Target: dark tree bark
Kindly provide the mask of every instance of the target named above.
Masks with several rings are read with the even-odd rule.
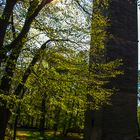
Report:
[[[16,112],[16,114],[14,124],[13,131],[14,129],[13,140],[16,140],[16,133],[18,121],[20,114],[20,108],[18,108]]]
[[[41,135],[44,137],[45,125],[45,121],[46,107],[46,97],[47,99],[46,93],[44,93],[42,98],[41,111],[42,113],[40,121],[40,129],[39,127]]]
[[[9,117],[11,114],[8,108],[7,110],[5,106],[0,106],[0,140],[4,140],[6,129],[8,123]]]
[[[85,137],[85,140],[99,140],[99,138],[95,138],[92,130],[95,129],[91,127],[91,120],[94,120],[94,124],[99,121],[101,131],[102,131],[101,136],[102,140],[136,140],[137,134],[137,85],[138,57],[137,27],[137,6],[135,0],[112,0],[109,5],[109,9],[107,13],[109,17],[110,21],[110,25],[107,30],[112,37],[106,41],[106,51],[107,61],[118,59],[122,59],[124,65],[119,67],[120,70],[123,70],[124,74],[115,79],[111,80],[110,87],[115,87],[119,90],[111,96],[111,106],[104,106],[102,114],[102,119],[94,118],[94,112],[89,112],[86,118],[86,122],[87,128],[86,126],[87,137]]]
[[[94,111],[96,110],[87,110],[85,113],[85,121],[84,136],[84,140],[101,140],[102,134],[102,111],[100,110],[96,111],[98,110]]]
[[[7,27],[9,24],[9,20],[12,12],[15,4],[16,4],[17,0],[14,0],[10,1],[12,0],[7,0],[6,3],[5,7],[3,11],[3,13],[0,19],[0,52],[1,50],[1,49],[3,46],[4,39]]]
[[[104,108],[103,117],[103,140],[135,140],[137,136],[137,81],[138,73],[137,75],[138,67],[138,53],[137,30],[137,8],[136,1],[134,0],[112,0],[109,9],[111,26],[108,30],[112,35],[112,39],[109,40],[107,44],[107,58],[108,60],[112,60],[118,58],[123,60],[123,66],[119,68],[124,71],[124,74],[118,77],[118,78],[111,81],[112,85],[119,89],[119,91],[113,95],[111,99],[112,105]]]
[[[54,136],[56,136],[59,124],[59,122],[60,116],[59,118],[60,114],[60,108],[58,107],[56,107],[55,111],[55,115],[54,120],[55,118],[55,123],[53,127],[54,131]]]
[[[31,128],[34,128],[34,117],[31,117]]]

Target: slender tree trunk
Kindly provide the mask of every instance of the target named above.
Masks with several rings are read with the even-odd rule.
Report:
[[[63,127],[62,135],[65,136],[67,135],[66,128],[66,122]]]
[[[31,120],[31,126],[33,129],[34,125],[34,117],[32,117]]]
[[[18,109],[17,109],[14,123],[14,130],[13,128],[14,131],[13,140],[16,140],[16,133],[18,121],[20,114],[20,108],[18,106]]]
[[[56,107],[55,114],[55,123],[53,129],[54,127],[54,135],[55,137],[58,129],[59,121],[60,110],[61,109]]]
[[[45,113],[46,109],[46,93],[44,93],[42,99],[41,111],[42,113],[40,121],[40,132],[43,137],[44,137],[44,136],[45,126],[44,128],[45,124],[45,115],[46,111]]]
[[[35,120],[35,127],[38,128],[38,115]]]
[[[66,128],[67,130],[67,125],[66,116],[68,115],[67,112],[66,112],[64,116],[64,123],[63,128],[62,135],[65,136],[67,135]]]

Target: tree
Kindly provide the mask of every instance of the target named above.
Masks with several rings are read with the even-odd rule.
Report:
[[[0,64],[5,63],[5,72],[1,80],[1,82],[0,89],[2,94],[9,94],[10,89],[11,85],[11,81],[13,76],[16,65],[16,62],[19,56],[20,52],[24,45],[27,38],[27,36],[31,27],[31,25],[35,19],[35,18],[44,7],[52,1],[53,0],[41,0],[43,1],[34,0],[30,3],[28,5],[28,9],[26,15],[25,21],[21,31],[20,32],[17,36],[10,44],[6,45],[4,45],[4,40],[6,33],[7,28],[9,24],[9,21],[15,5],[19,3],[20,1],[15,0],[11,1],[12,0],[7,0],[2,14],[0,20],[0,31],[1,29],[0,38],[0,55],[1,53]],[[0,133],[0,139],[3,140],[4,138],[6,127],[10,116],[10,112],[8,108],[7,110],[6,104],[6,100],[5,102],[1,97],[1,103],[4,105],[0,107],[0,115],[1,113],[0,120],[0,126],[1,124]],[[6,56],[9,51],[10,51],[10,54],[7,59]],[[24,1],[23,4],[27,3],[27,1]],[[18,95],[20,92],[19,90]]]
[[[1,77],[1,83],[0,87],[1,91],[1,102],[3,105],[0,110],[1,110],[1,117],[0,121],[1,123],[1,127],[0,132],[1,136],[0,138],[3,139],[5,131],[6,126],[9,119],[10,113],[9,109],[7,107],[7,99],[3,98],[6,96],[8,97],[11,93],[11,88],[12,90],[12,95],[18,96],[20,96],[16,98],[23,98],[24,94],[25,93],[21,93],[22,90],[26,81],[27,81],[29,74],[30,76],[31,69],[35,64],[38,60],[40,56],[40,53],[45,49],[46,45],[52,41],[59,41],[58,36],[53,35],[55,36],[52,37],[52,33],[54,33],[54,30],[49,27],[49,31],[47,28],[43,29],[46,34],[47,31],[47,37],[52,38],[47,41],[36,51],[30,64],[27,64],[28,67],[24,69],[21,79],[21,80],[17,87],[13,86],[13,79],[15,75],[16,69],[18,65],[19,61],[24,53],[21,53],[26,45],[29,45],[27,42],[29,38],[28,38],[33,27],[31,29],[31,24],[32,26],[35,22],[34,26],[37,30],[38,28],[37,23],[40,23],[35,19],[37,16],[45,6],[45,5],[49,4],[52,0],[41,0],[43,1],[34,0],[29,2],[27,1],[16,1],[18,0],[11,1],[7,0],[5,4],[3,11],[1,15],[0,26],[1,31],[0,38],[0,52],[1,56],[0,60],[1,66],[3,70]],[[35,42],[31,43],[30,41],[30,46],[31,45],[35,44]],[[70,39],[65,39],[66,42]],[[41,32],[41,25],[39,29]],[[13,38],[11,38],[11,35],[13,35]],[[27,51],[28,51],[29,47],[28,46]],[[9,30],[12,29],[12,32]],[[57,39],[53,39],[53,37],[55,38]],[[51,8],[50,11],[48,12],[51,12]],[[20,19],[20,21],[17,20]],[[35,39],[34,36],[33,39]],[[20,11],[18,10],[21,9]]]
[[[111,84],[120,90],[117,92],[115,92],[114,96],[111,97],[111,101],[113,105],[110,107],[105,107],[104,112],[103,123],[104,121],[103,130],[104,130],[103,134],[104,140],[112,139],[116,139],[117,138],[118,140],[129,139],[135,140],[137,136],[137,78],[138,66],[137,57],[138,53],[137,48],[137,5],[135,1],[130,1],[132,2],[117,0],[119,1],[114,1],[110,2],[109,9],[109,13],[110,24],[111,24],[107,31],[113,36],[110,39],[107,43],[107,59],[109,60],[118,59],[118,58],[122,59],[123,63],[123,64],[119,69],[123,70],[124,74],[115,79],[111,81]],[[131,12],[133,16],[133,17],[130,21],[130,17],[129,19]],[[130,25],[133,28],[129,29]],[[124,7],[126,7],[125,11]],[[110,127],[108,127],[109,125],[110,123]]]
[[[69,114],[69,121],[76,114],[70,110],[68,114],[68,108],[78,110],[77,113],[82,114],[84,110],[87,106],[91,108],[96,108],[105,103],[112,91],[104,88],[104,84],[108,82],[105,78],[114,77],[121,73],[115,70],[118,64],[118,60],[116,63],[111,62],[107,64],[92,63],[88,61],[89,57],[85,50],[89,43],[89,25],[91,16],[90,13],[82,14],[83,12],[87,11],[87,5],[90,5],[88,1],[81,2],[77,1],[66,1],[65,4],[49,7],[49,4],[51,4],[52,0],[35,0],[31,1],[7,0],[0,18],[0,30],[2,31],[0,34],[0,61],[2,70],[0,88],[1,93],[0,100],[2,106],[0,106],[0,126],[0,139],[3,140],[7,123],[11,115],[12,110],[17,116],[19,111],[20,106],[24,108],[20,112],[29,108],[22,104],[30,103],[31,97],[34,93],[38,97],[40,106],[42,104],[42,117],[38,117],[41,121],[40,125],[44,130],[44,111],[47,106],[45,100],[49,97],[49,104],[53,106],[51,110],[58,108],[56,107],[63,109],[62,113],[55,114],[53,117],[56,115]],[[104,34],[102,30],[98,30],[94,26],[94,33],[103,33],[103,38],[95,40],[94,45],[98,44],[102,48],[93,52],[99,59],[102,54],[103,50],[102,50]],[[99,13],[96,13],[94,21],[96,21],[94,25],[104,24],[103,20],[97,21]],[[86,95],[94,96],[94,104],[86,100]],[[48,70],[42,65],[42,58],[48,64],[50,69]],[[46,51],[46,47],[50,49],[44,59],[44,52]],[[66,129],[70,128],[73,124],[66,123]],[[35,89],[34,87],[34,82],[39,83]],[[64,49],[69,52],[68,55],[63,52]],[[80,6],[84,4],[87,4],[84,9]],[[98,12],[98,4],[94,8]],[[89,62],[92,69],[88,69]],[[31,78],[35,80],[30,83]],[[90,60],[92,56],[90,50]],[[67,63],[62,64],[62,60]],[[48,93],[44,90],[48,88]],[[34,101],[31,105],[35,106]],[[94,34],[94,38],[96,38],[96,34]],[[60,105],[60,101],[64,101]],[[19,71],[22,74],[19,76]],[[84,20],[80,21],[82,17]],[[80,7],[80,10],[76,7]],[[62,122],[66,122],[63,119]],[[99,70],[100,74],[97,73]],[[78,102],[78,105],[75,103]],[[27,90],[23,90],[27,88]]]
[[[123,65],[118,68],[118,69],[123,71],[124,74],[119,76],[115,79],[111,79],[110,85],[106,85],[110,88],[114,87],[117,89],[111,97],[111,106],[103,106],[103,113],[99,111],[95,116],[98,119],[94,119],[94,115],[94,111],[89,113],[91,113],[91,118],[93,118],[95,127],[98,127],[99,132],[98,130],[91,127],[91,129],[98,135],[92,135],[93,133],[89,134],[89,138],[87,140],[91,139],[94,140],[98,139],[109,140],[109,139],[113,140],[136,139],[137,135],[137,119],[136,115],[137,97],[137,29],[136,22],[137,24],[136,18],[137,20],[136,13],[137,9],[135,1],[126,1],[116,0],[110,1],[108,6],[108,10],[103,12],[103,15],[107,14],[108,15],[110,25],[105,28],[105,31],[111,35],[111,37],[106,39],[105,42],[106,49],[105,51],[106,57],[105,57],[107,61],[118,59],[122,59]],[[133,13],[133,17],[130,21],[130,13]],[[129,28],[131,25],[131,31]],[[100,117],[96,116],[96,115],[100,115]],[[102,9],[102,6],[99,7]],[[126,7],[126,9],[123,8]]]
[[[102,112],[102,108],[108,104],[110,104],[109,100],[114,91],[117,90],[109,86],[110,82],[111,79],[115,78],[119,75],[123,73],[117,69],[121,64],[121,60],[117,59],[112,61],[108,61],[106,55],[106,40],[109,40],[110,36],[106,29],[109,25],[109,20],[106,14],[105,13],[108,9],[109,1],[107,0],[101,1],[96,0],[94,1],[93,2],[93,8],[91,26],[91,36],[89,60],[89,67],[90,79],[96,78],[96,82],[94,84],[89,82],[89,88],[88,86],[89,94],[86,99],[90,102],[91,102],[92,106],[96,106],[98,107],[91,108],[87,108],[87,110],[85,114],[85,118],[84,139],[87,140],[101,140],[102,138],[102,120],[103,116]]]
[[[73,117],[79,116],[81,119],[82,117],[78,115],[82,115],[83,117],[84,108],[84,104],[86,104],[86,100],[85,99],[87,80],[85,75],[87,75],[87,70],[88,66],[86,61],[85,60],[84,53],[81,52],[79,53],[71,49],[57,46],[48,50],[47,49],[45,54],[44,52],[43,58],[39,60],[37,64],[34,66],[26,84],[26,86],[31,93],[26,94],[23,99],[24,99],[25,105],[28,109],[31,105],[34,110],[33,106],[37,106],[35,108],[40,108],[42,111],[40,116],[38,120],[38,123],[40,120],[40,129],[42,134],[44,129],[45,129],[45,125],[46,117],[47,115],[47,122],[49,123],[53,120],[53,123],[51,123],[51,128],[56,130],[59,129],[63,129],[63,126],[65,131],[64,134],[67,134],[70,129],[74,129],[74,127],[80,128],[81,126],[81,122],[79,126],[77,121],[74,123],[78,124],[76,125],[71,124]],[[27,109],[22,110],[22,112],[27,112],[24,114],[28,114]],[[30,113],[32,109],[31,107],[29,112]],[[48,118],[53,118],[49,121]],[[57,118],[57,124],[55,123]],[[31,115],[33,114],[29,114],[28,117]],[[45,101],[43,97],[44,97],[45,95]],[[74,119],[75,121],[79,119]],[[38,100],[37,104],[36,100]],[[43,110],[47,110],[44,112]],[[67,116],[63,116],[67,114]],[[68,122],[65,120],[69,120]],[[35,116],[34,113],[33,116]],[[78,72],[81,71],[80,73]],[[81,79],[83,78],[84,80]],[[31,103],[36,103],[34,104]]]

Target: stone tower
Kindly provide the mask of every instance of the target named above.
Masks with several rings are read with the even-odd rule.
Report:
[[[111,99],[112,105],[113,106],[109,106],[103,109],[102,132],[102,140],[136,140],[137,132],[137,118],[136,120],[137,112],[137,76],[138,66],[137,68],[138,62],[138,50],[137,45],[138,47],[137,36],[137,4],[136,0],[111,0],[109,8],[109,16],[111,24],[111,25],[108,30],[112,37],[107,44],[107,55],[108,59],[112,60],[117,58],[122,59],[124,65],[119,68],[124,71],[124,75],[118,77],[118,78],[111,82],[113,86],[118,87],[116,88],[120,90],[114,94]]]

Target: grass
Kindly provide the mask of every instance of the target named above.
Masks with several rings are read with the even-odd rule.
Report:
[[[16,140],[44,140],[43,138],[38,131],[26,130],[18,130],[17,132],[17,136]],[[66,137],[61,136],[59,132],[58,131],[57,136],[54,136],[53,134],[54,132],[52,131],[49,131],[45,132],[45,134],[46,140],[80,140],[82,139],[80,135],[76,133],[68,133],[70,134]]]

